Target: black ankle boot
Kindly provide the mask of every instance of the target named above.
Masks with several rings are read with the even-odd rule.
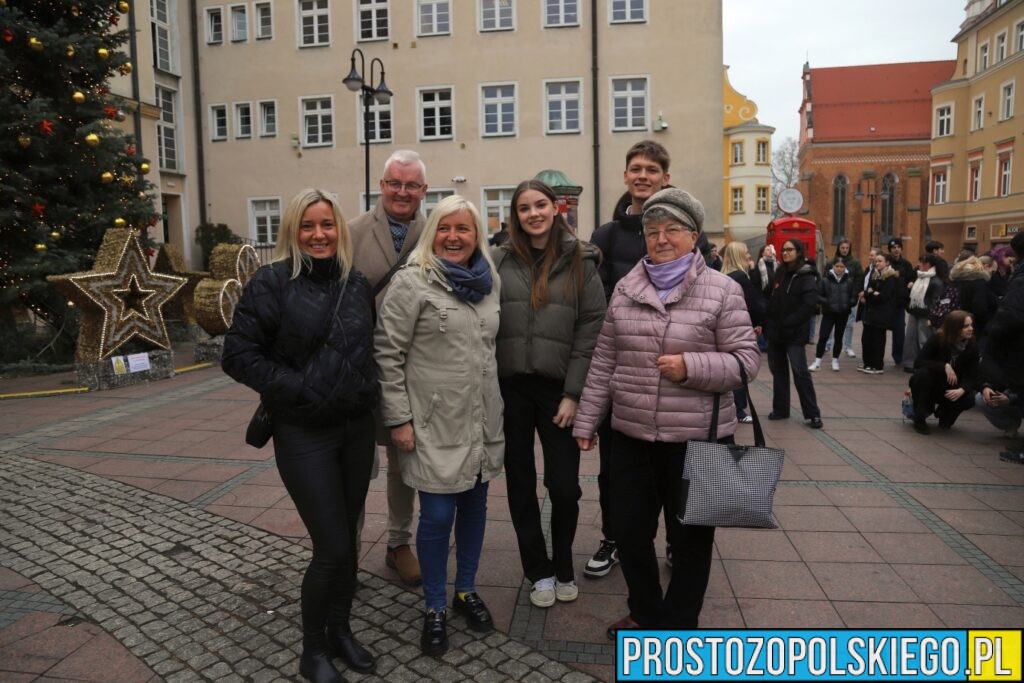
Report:
[[[423,630],[421,638],[421,649],[424,655],[433,656],[440,656],[447,652],[449,643],[446,628],[446,612],[443,610],[439,612],[429,610],[425,612]]]
[[[328,649],[333,655],[342,659],[350,669],[362,673],[372,673],[376,667],[376,658],[357,641],[349,629],[334,629],[329,626],[327,630]]]
[[[302,677],[313,683],[345,683],[343,679],[334,666],[329,655],[322,650],[304,647],[300,660],[299,672]]]

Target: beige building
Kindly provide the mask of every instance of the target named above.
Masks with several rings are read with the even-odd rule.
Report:
[[[933,118],[928,200],[928,221],[932,237],[954,248],[964,245],[982,252],[994,245],[1007,242],[1024,228],[1024,175],[1017,147],[1024,144],[1020,122],[1024,111],[1021,89],[1024,85],[1024,0],[971,0],[966,6],[966,19],[953,39],[957,46],[957,67],[953,78],[932,88]]]
[[[756,104],[734,89],[729,81],[727,65],[723,70],[723,178],[726,239],[745,241],[766,235],[766,227],[772,216],[771,176],[771,137],[775,129],[758,121]]]
[[[354,47],[365,53],[365,76],[379,86],[381,60],[392,101],[371,107],[370,141],[372,203],[385,158],[397,148],[418,150],[428,166],[428,208],[446,194],[463,193],[487,213],[492,230],[506,217],[512,188],[544,169],[559,169],[581,187],[578,230],[584,238],[609,217],[621,193],[625,151],[636,141],[650,137],[667,146],[673,158],[672,184],[689,189],[706,204],[708,232],[721,238],[724,208],[717,170],[722,167],[722,21],[720,0],[458,0],[286,0],[237,2],[154,0],[133,5],[137,14],[137,92],[141,94],[143,151],[152,158],[167,215],[166,239],[183,247],[193,264],[199,262],[193,229],[202,221],[228,224],[237,234],[257,242],[272,242],[285,202],[302,187],[319,186],[339,193],[346,217],[362,213],[364,196],[363,110],[360,96],[344,87]],[[130,97],[131,78],[117,86]]]

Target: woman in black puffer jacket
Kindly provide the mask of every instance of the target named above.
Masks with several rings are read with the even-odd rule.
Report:
[[[791,367],[804,419],[808,420],[812,428],[822,428],[822,422],[814,388],[806,358],[807,330],[818,304],[818,274],[813,264],[807,261],[805,244],[797,238],[784,241],[781,253],[781,262],[777,268],[766,320],[768,347],[767,353],[769,366],[773,376],[773,409],[769,416],[771,420],[788,419],[790,410],[789,371]]]
[[[864,291],[864,304],[862,342],[863,365],[858,367],[858,371],[870,374],[882,374],[883,370],[886,332],[891,326],[895,309],[899,305],[894,298],[900,275],[891,267],[892,259],[889,253],[880,253],[875,256],[871,277]]]
[[[288,205],[281,225],[274,262],[259,269],[245,289],[225,339],[222,366],[227,374],[257,391],[271,417],[276,462],[281,477],[312,539],[313,556],[302,583],[301,597],[303,640],[300,674],[309,680],[326,683],[341,680],[330,655],[340,656],[352,668],[365,673],[375,669],[375,658],[355,640],[348,623],[356,582],[356,524],[364,505],[374,457],[374,420],[370,409],[378,402],[379,386],[373,354],[373,295],[365,276],[351,268],[352,250],[348,229],[334,196],[322,190],[307,189],[299,193]]]

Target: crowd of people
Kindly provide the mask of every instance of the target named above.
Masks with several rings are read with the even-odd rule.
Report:
[[[598,447],[602,541],[581,572],[596,580],[620,563],[628,590],[627,614],[608,626],[609,638],[622,628],[697,628],[710,572],[715,528],[682,524],[687,490],[680,483],[689,440],[707,438],[713,401],[720,400],[718,440],[732,444],[738,424],[751,421],[742,377],[755,378],[764,352],[773,376],[772,420],[790,417],[790,372],[809,428],[823,427],[812,378],[830,349],[833,371],[852,350],[853,319],[864,321],[862,373],[882,373],[887,333],[892,336],[892,359],[909,370],[917,431],[928,431],[927,416],[937,414],[941,430],[951,427],[960,413],[976,404],[994,425],[1008,431],[1019,427],[1024,386],[1024,334],[1024,234],[987,261],[963,254],[950,269],[932,244],[915,272],[895,239],[861,265],[844,239],[822,275],[798,238],[766,246],[754,258],[742,241],[726,244],[720,256],[704,235],[704,209],[698,198],[670,184],[670,154],[657,142],[643,141],[628,149],[623,179],[627,190],[589,243],[578,239],[560,211],[555,191],[539,180],[525,180],[514,191],[500,239],[489,244],[488,227],[472,202],[458,195],[443,198],[425,218],[420,210],[428,189],[426,165],[415,151],[398,150],[385,162],[377,207],[347,224],[333,194],[306,189],[291,200],[282,219],[274,261],[260,269],[243,293],[224,343],[222,366],[230,376],[256,390],[271,420],[277,469],[312,540],[313,552],[301,585],[302,641],[300,675],[318,683],[341,681],[334,656],[357,672],[374,672],[377,658],[359,642],[349,623],[368,481],[378,473],[377,446],[384,446],[388,517],[386,563],[406,584],[423,586],[422,652],[437,657],[448,650],[448,616],[457,614],[479,633],[493,629],[493,619],[476,586],[486,526],[489,482],[504,472],[511,518],[532,604],[542,610],[579,597],[572,552],[579,516],[581,452]],[[539,436],[550,515],[549,546],[541,518],[534,444]],[[662,588],[654,543],[663,516],[671,578]],[[810,325],[822,311],[813,364],[806,357]],[[448,556],[453,537],[456,550],[453,595],[447,593]]]

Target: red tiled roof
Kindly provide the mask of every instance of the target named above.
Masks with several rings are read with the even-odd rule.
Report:
[[[956,64],[956,60],[938,61],[810,69],[814,142],[872,141],[931,139],[931,87],[952,78]]]

